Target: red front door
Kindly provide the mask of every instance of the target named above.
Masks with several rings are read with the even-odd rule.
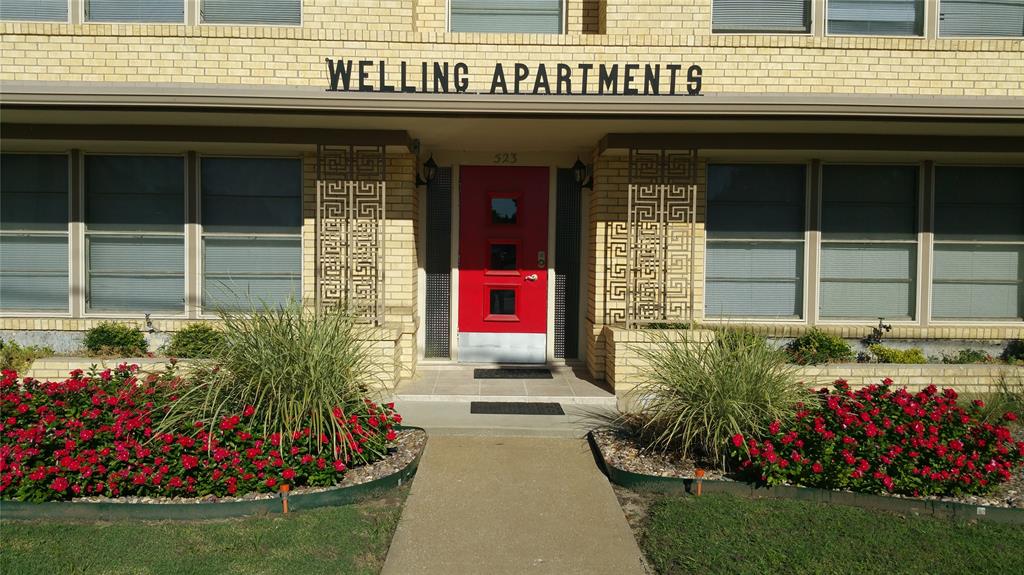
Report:
[[[465,166],[460,169],[459,347],[459,360],[470,361],[541,363],[545,361],[547,316],[548,169],[541,167],[499,167]]]

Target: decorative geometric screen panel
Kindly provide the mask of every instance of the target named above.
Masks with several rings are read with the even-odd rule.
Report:
[[[625,252],[625,323],[630,327],[659,323],[690,322],[693,312],[693,287],[697,182],[697,150],[643,150],[631,149],[629,156],[629,174]]]
[[[318,307],[343,307],[359,319],[378,325],[384,322],[384,276],[386,183],[385,178],[386,159],[383,147],[335,146],[319,145],[317,161],[316,264],[316,294]]]

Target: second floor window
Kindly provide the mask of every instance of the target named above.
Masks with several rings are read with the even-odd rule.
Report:
[[[942,0],[939,6],[939,35],[945,37],[1024,37],[1024,0]]]
[[[85,0],[85,20],[89,22],[131,22],[154,23],[184,23],[184,2],[180,0]]]
[[[450,0],[450,32],[544,33],[558,34],[563,32],[562,0]]]
[[[924,8],[924,0],[828,0],[827,28],[828,34],[847,35],[914,36],[923,36]]]
[[[713,0],[712,24],[713,32],[719,33],[810,33],[811,15],[811,0]]]
[[[201,0],[201,23],[215,24],[287,25],[300,25],[302,0]]]

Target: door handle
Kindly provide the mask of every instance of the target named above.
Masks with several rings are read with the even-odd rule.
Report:
[[[524,280],[531,281],[537,281],[539,275],[535,274],[532,274],[525,276]]]

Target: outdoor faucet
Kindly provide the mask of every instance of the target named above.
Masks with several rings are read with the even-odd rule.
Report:
[[[871,334],[865,338],[864,343],[868,345],[880,343],[884,334],[891,331],[891,324],[884,324],[884,317],[879,317],[878,325],[872,328]]]
[[[158,331],[153,324],[152,319],[151,321],[150,313],[144,313],[146,331],[151,334]]]

